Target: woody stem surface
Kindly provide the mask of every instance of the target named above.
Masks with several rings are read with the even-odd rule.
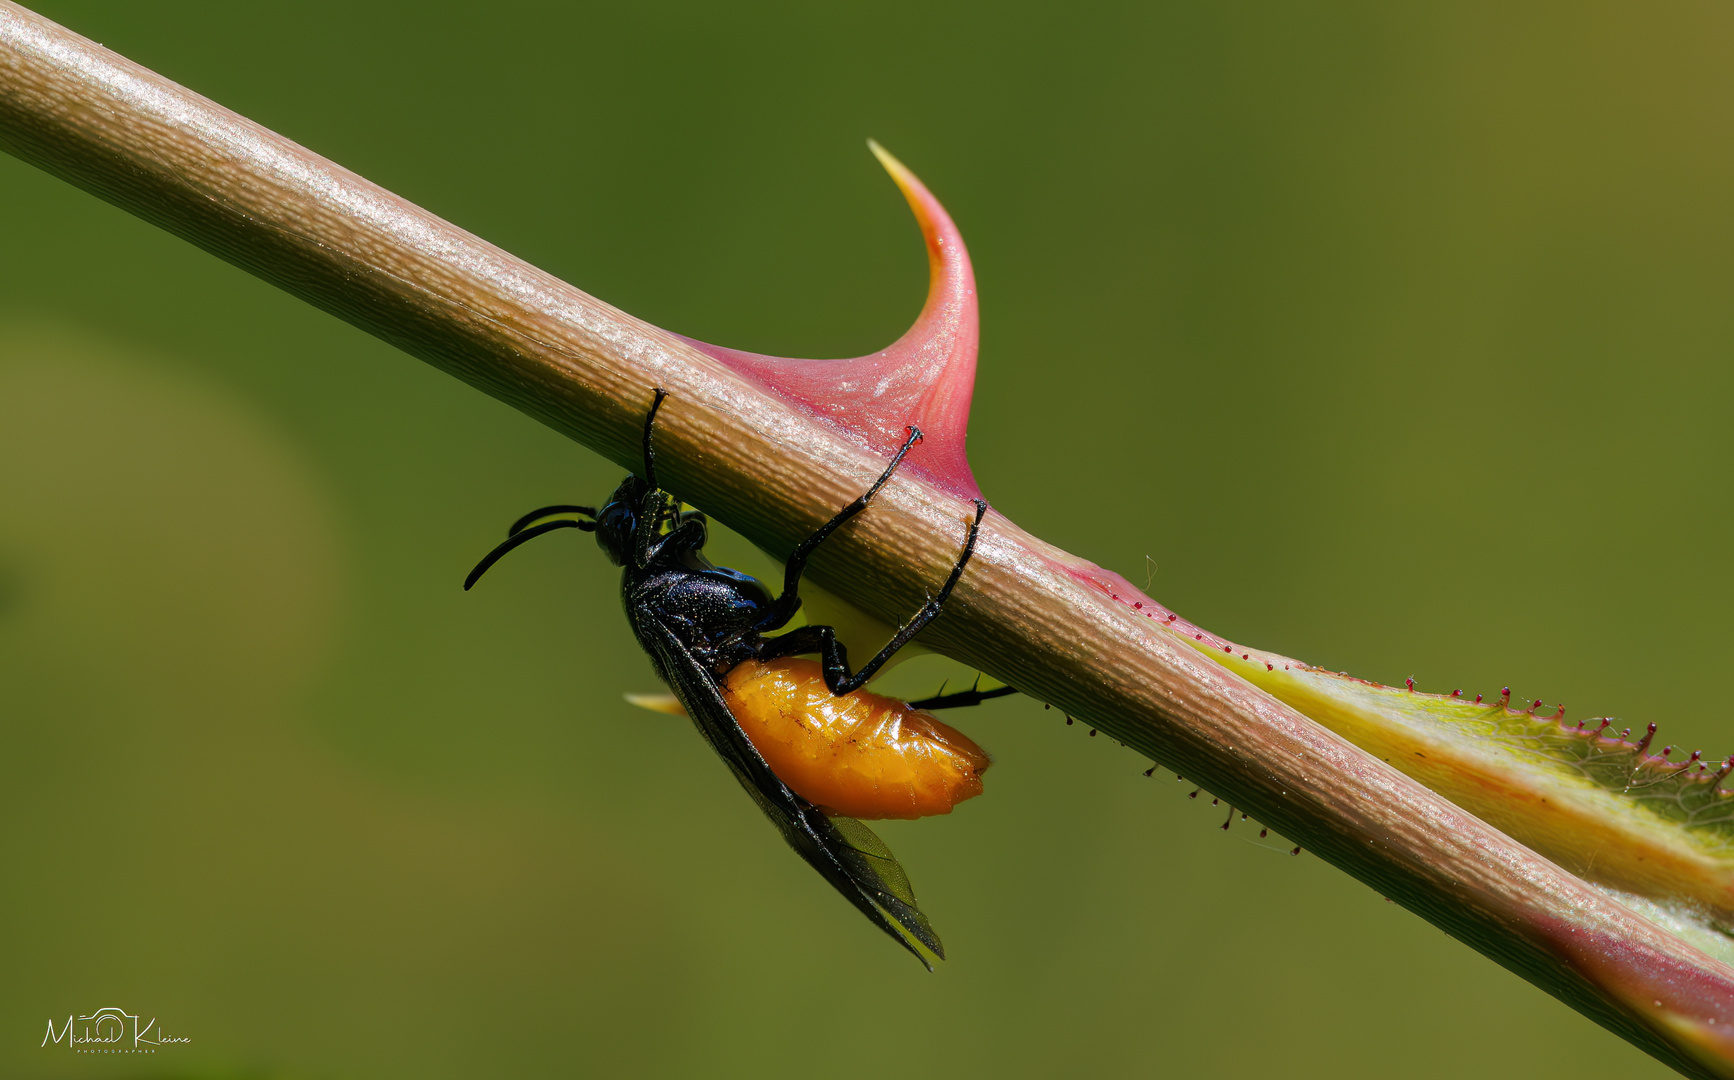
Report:
[[[512,405],[627,468],[636,467],[642,422],[656,387],[671,395],[657,422],[662,485],[735,527],[771,552],[783,552],[876,477],[884,462],[673,337],[598,300],[287,140],[14,4],[0,0],[0,147],[252,273]],[[1207,788],[1671,1065],[1693,1075],[1725,1075],[1729,1066],[1688,1049],[1623,1006],[1596,974],[1537,928],[1564,919],[1643,958],[1670,963],[1714,986],[1734,986],[1734,973],[1635,915],[1544,859],[1216,665],[1052,565],[1056,551],[991,513],[968,571],[924,642],[1077,716]],[[811,567],[821,584],[892,623],[921,604],[923,584],[944,580],[973,509],[914,478],[898,476],[864,516],[832,536]]]

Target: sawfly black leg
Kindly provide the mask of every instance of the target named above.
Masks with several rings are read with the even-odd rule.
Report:
[[[708,519],[701,514],[695,513],[669,517],[672,524],[671,531],[657,542],[657,546],[668,545],[675,551],[696,550],[703,547],[708,539]]]
[[[975,516],[970,525],[963,549],[951,573],[937,595],[930,598],[916,614],[904,624],[887,644],[858,671],[850,674],[845,648],[829,626],[808,626],[766,641],[762,644],[761,659],[818,652],[826,685],[833,695],[845,695],[865,685],[891,657],[936,617],[959,580],[973,553],[980,525],[988,505],[977,498]]]
[[[633,547],[634,564],[640,568],[648,567],[652,551],[661,537],[663,523],[671,516],[670,497],[659,488],[655,473],[654,433],[656,416],[667,396],[667,392],[659,388],[654,391],[653,403],[644,424],[642,445],[646,488],[639,500],[634,520]]]
[[[674,543],[676,548],[681,550],[702,548],[708,541],[708,517],[700,511],[679,511],[679,504],[671,501],[671,510],[668,518],[670,529],[665,541]]]
[[[766,661],[789,656],[819,655],[824,668],[828,671],[835,666],[847,672],[847,649],[835,636],[834,628],[827,626],[806,626],[761,641],[756,655],[758,659]]]
[[[654,427],[657,414],[668,395],[665,390],[658,388],[654,390],[653,404],[644,422],[642,444],[642,450],[644,465],[644,478],[652,490],[659,488],[655,473]]]
[[[887,483],[911,448],[924,437],[919,428],[910,425],[908,436],[880,476],[864,494],[845,507],[797,546],[786,563],[783,590],[754,629],[761,633],[778,629],[785,625],[801,607],[797,588],[807,562],[815,550],[832,532],[865,509],[883,486]]]
[[[646,491],[640,500],[634,520],[633,549],[635,565],[642,569],[648,567],[654,549],[662,539],[661,527],[668,515],[669,496],[658,490],[652,489]]]
[[[1018,693],[1016,689],[1009,685],[984,691],[973,687],[969,690],[949,694],[941,693],[932,697],[907,703],[913,708],[929,711],[951,708],[976,706],[987,700]]]

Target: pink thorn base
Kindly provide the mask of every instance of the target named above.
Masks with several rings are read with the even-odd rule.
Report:
[[[773,357],[682,339],[802,410],[851,436],[877,455],[890,458],[904,441],[908,425],[920,427],[925,437],[908,455],[905,466],[961,501],[982,497],[969,465],[965,447],[979,340],[978,305],[972,267],[960,234],[942,205],[911,172],[875,143],[869,144],[905,196],[925,237],[930,263],[930,290],[924,307],[911,329],[885,350],[852,359],[806,359]]]

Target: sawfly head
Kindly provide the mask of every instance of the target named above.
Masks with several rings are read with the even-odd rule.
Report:
[[[633,540],[637,531],[639,509],[654,492],[644,480],[630,473],[621,483],[596,516],[594,526],[598,544],[614,566],[625,566],[631,557]]]
[[[972,554],[986,504],[978,499],[952,573],[935,595],[868,662],[853,672],[834,628],[815,624],[784,631],[800,607],[799,585],[807,560],[831,532],[866,509],[922,435],[914,426],[875,484],[798,545],[787,561],[782,592],[775,594],[752,576],[711,564],[702,552],[709,532],[704,514],[685,510],[656,484],[655,417],[668,395],[657,389],[643,428],[643,473],[627,476],[600,510],[566,503],[543,507],[520,518],[466,579],[466,590],[503,555],[530,539],[565,527],[593,532],[610,561],[623,568],[622,593],[630,625],[655,667],[704,737],[796,852],[873,922],[926,964],[944,955],[938,938],[917,906],[907,876],[885,845],[856,818],[911,818],[943,813],[981,791],[980,774],[991,760],[973,741],[908,705],[862,691],[866,682],[942,610]],[[929,709],[976,704],[1005,690],[951,695],[920,703]]]

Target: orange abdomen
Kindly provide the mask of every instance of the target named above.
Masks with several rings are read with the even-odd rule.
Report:
[[[811,803],[848,816],[865,819],[911,819],[949,812],[957,803],[982,793],[981,775],[992,759],[970,739],[928,714],[901,701],[862,690],[837,698],[826,688],[819,663],[808,659],[786,658],[767,662],[747,661],[730,670],[722,688],[730,711],[778,778]]]

